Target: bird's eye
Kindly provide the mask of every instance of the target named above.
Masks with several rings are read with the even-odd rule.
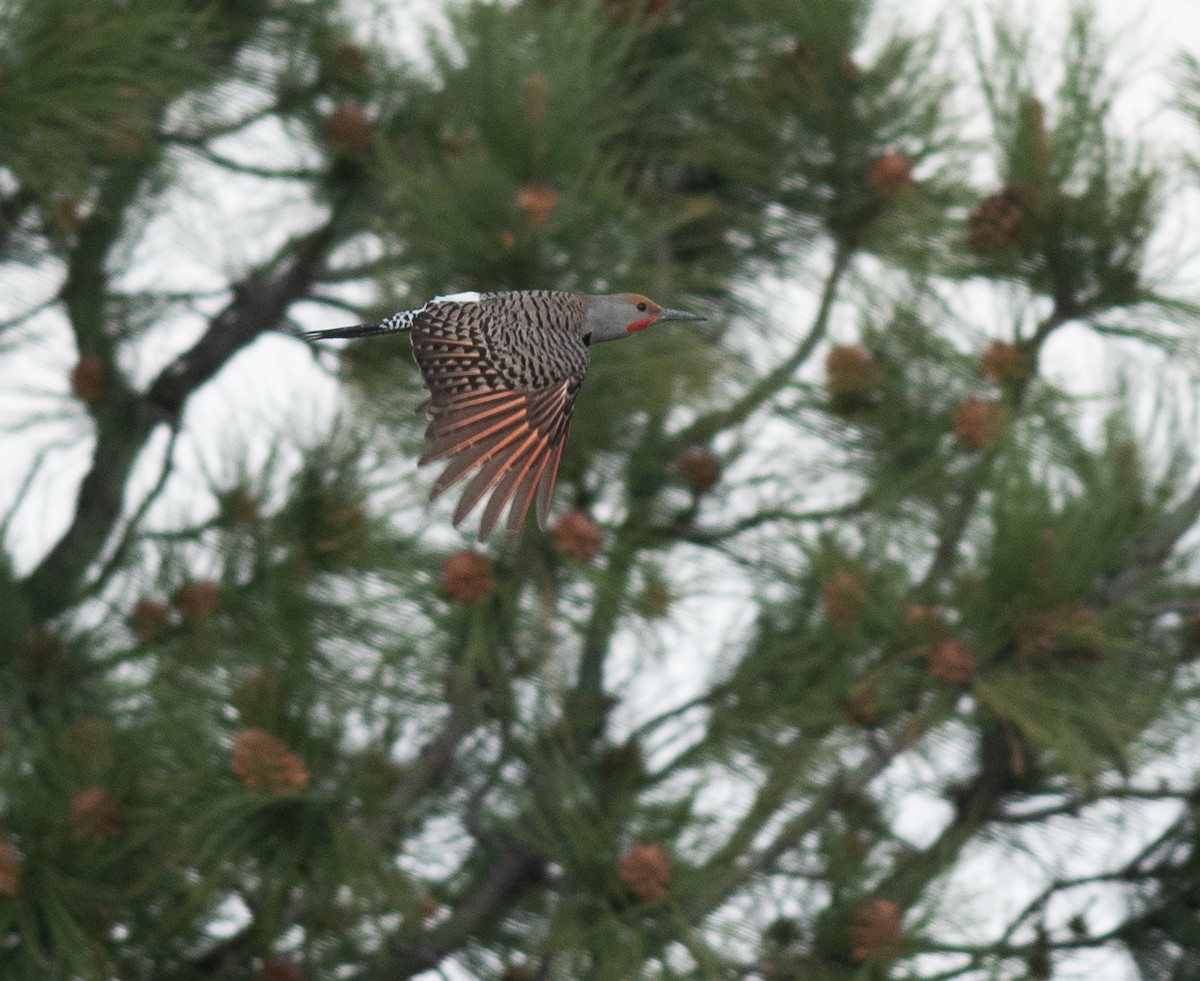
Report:
[[[636,307],[639,312],[644,312],[647,310],[647,306],[646,302],[639,302]]]

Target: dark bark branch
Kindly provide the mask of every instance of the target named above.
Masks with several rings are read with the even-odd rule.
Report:
[[[100,420],[91,465],[79,488],[74,516],[68,528],[58,542],[26,578],[25,585],[33,613],[41,620],[53,617],[72,604],[81,581],[92,561],[97,557],[121,511],[125,486],[136,459],[152,429],[137,397],[123,392],[119,398],[112,400]]]
[[[150,160],[138,159],[114,170],[102,183],[94,210],[80,228],[77,243],[70,251],[61,294],[79,354],[100,354],[108,363],[110,378],[116,375],[112,360],[113,335],[107,329],[109,291],[107,264],[113,248],[123,230],[126,213],[151,169]],[[122,377],[118,383],[127,386]],[[96,411],[103,411],[102,403]]]
[[[478,713],[473,700],[460,699],[452,705],[450,713],[440,731],[427,742],[408,766],[405,777],[399,781],[389,796],[384,810],[390,820],[402,819],[406,811],[428,790],[441,780],[449,769],[460,745],[474,728],[478,719]]]
[[[865,510],[867,502],[861,499],[842,506],[806,511],[795,511],[788,508],[773,508],[754,513],[732,522],[722,527],[706,528],[689,525],[663,525],[648,529],[647,534],[666,543],[682,542],[704,547],[716,547],[744,533],[758,529],[767,524],[780,523],[792,525],[851,517]]]
[[[115,368],[111,354],[112,341],[105,329],[107,282],[106,260],[121,230],[121,219],[145,175],[147,165],[139,160],[113,172],[102,186],[94,212],[80,229],[78,243],[71,253],[61,294],[79,353],[102,355],[109,366],[105,396],[91,408],[97,430],[91,466],[80,486],[74,518],[67,531],[25,581],[33,614],[42,619],[55,615],[72,602],[87,567],[96,558],[120,512],[125,484],[141,449],[153,427],[147,419],[138,398]]]
[[[145,405],[152,416],[177,425],[185,402],[192,393],[206,382],[239,350],[281,320],[290,304],[305,294],[315,278],[333,241],[332,221],[306,241],[283,271],[271,276],[258,276],[236,289],[232,302],[214,318],[200,339],[161,372],[144,397]]]
[[[321,265],[333,239],[333,219],[294,252],[280,273],[253,277],[238,289],[229,305],[215,316],[199,341],[162,371],[143,397],[117,388],[97,416],[97,435],[91,466],[80,487],[73,519],[62,537],[25,580],[25,587],[36,617],[48,619],[70,606],[90,565],[99,555],[120,516],[126,483],[140,452],[153,429],[160,421],[176,425],[188,397],[205,383],[242,347],[278,323],[291,303],[304,295]]]
[[[0,200],[0,257],[6,251],[13,232],[26,212],[33,204],[35,199],[33,195],[23,189],[19,189],[10,195]]]
[[[154,487],[147,493],[133,514],[125,524],[123,535],[98,574],[92,579],[87,588],[87,592],[93,595],[100,591],[118,569],[128,555],[135,536],[146,514],[162,494],[173,471],[174,452],[178,434],[177,430],[172,433],[164,453],[163,464]]]
[[[453,914],[440,925],[417,937],[406,934],[391,941],[381,963],[356,975],[356,981],[402,981],[436,966],[471,940],[486,923],[503,914],[526,887],[538,880],[544,871],[544,859],[525,845],[509,840],[505,851],[494,855],[488,871],[452,903]]]
[[[320,178],[323,172],[318,168],[278,168],[264,167],[235,160],[212,148],[209,137],[199,138],[177,136],[170,139],[176,144],[187,148],[214,165],[234,173],[274,180],[306,181],[311,182]]]
[[[1054,804],[1024,812],[1011,812],[1003,811],[993,816],[993,821],[1009,825],[1028,824],[1040,824],[1054,817],[1077,816],[1085,809],[1102,801],[1121,800],[1162,801],[1170,800],[1196,803],[1200,795],[1200,790],[1193,788],[1146,788],[1124,787],[1098,791],[1085,797],[1072,797]]]
[[[258,925],[252,922],[231,936],[219,942],[191,963],[191,970],[201,976],[208,976],[216,978],[232,977],[243,967],[259,941]]]

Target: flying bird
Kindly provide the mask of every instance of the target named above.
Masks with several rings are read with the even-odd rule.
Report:
[[[588,370],[590,345],[630,335],[661,321],[704,320],[700,315],[666,308],[639,294],[593,295],[541,290],[482,293],[470,292],[438,297],[419,308],[399,312],[374,323],[306,333],[308,339],[354,338],[410,331],[414,356],[430,397],[422,407],[431,419],[425,435],[426,447],[417,465],[449,461],[432,488],[432,499],[469,476],[452,518],[456,526],[490,493],[480,523],[479,539],[488,538],[508,504],[507,530],[511,541],[518,537],[535,500],[538,526],[546,528],[558,470],[571,427],[574,401]]]

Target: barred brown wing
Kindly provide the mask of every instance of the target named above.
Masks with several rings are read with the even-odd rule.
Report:
[[[545,528],[561,457],[570,431],[573,405],[587,368],[587,350],[581,339],[557,333],[548,345],[528,325],[495,318],[485,325],[480,315],[487,304],[437,304],[418,315],[413,331],[413,351],[430,396],[427,409],[432,418],[426,433],[426,448],[418,464],[442,460],[449,462],[432,489],[434,497],[469,477],[453,516],[457,525],[490,493],[481,521],[480,538],[486,538],[493,530],[507,505],[509,537],[517,538],[535,501],[539,525]],[[514,367],[535,361],[537,370],[517,378]]]

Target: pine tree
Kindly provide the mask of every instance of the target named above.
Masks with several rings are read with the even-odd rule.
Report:
[[[1197,297],[1162,243],[1183,171],[1167,144],[1129,138],[1114,117],[1120,65],[1081,6],[1053,45],[1003,19],[974,29],[974,72],[951,71],[944,37],[884,29],[869,0],[531,0],[453,3],[416,58],[396,53],[417,22],[407,8],[311,0],[9,0],[0,10],[0,369],[9,385],[0,590],[0,974],[7,978],[324,978],[785,979],[1050,977],[1091,960],[1156,981],[1194,976],[1200,939],[1194,739],[1200,584],[1186,544],[1200,517],[1186,382],[1195,376]],[[418,470],[420,384],[405,337],[309,351],[294,330],[361,321],[456,289],[638,290],[707,310],[709,326],[674,325],[595,352],[562,471],[554,526],[512,548],[458,536]],[[1084,396],[1064,375],[1079,350],[1122,351],[1131,373],[1092,378]],[[1178,118],[1200,126],[1200,64],[1180,61]],[[254,408],[271,385],[295,400],[284,421]],[[334,385],[345,397],[333,422],[307,404]],[[292,396],[281,363],[308,387]]]

